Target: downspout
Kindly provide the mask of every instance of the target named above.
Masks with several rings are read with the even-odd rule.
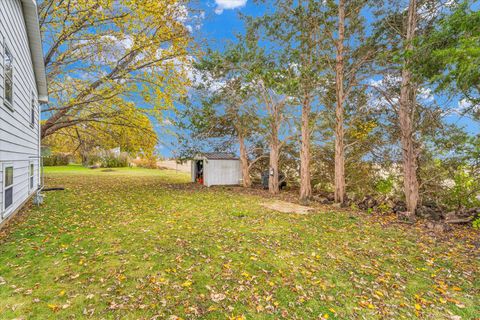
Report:
[[[45,185],[44,182],[44,173],[43,158],[41,153],[42,148],[41,143],[41,123],[40,119],[41,115],[41,109],[42,103],[40,103],[37,111],[38,113],[37,117],[38,119],[38,148],[39,174],[38,179],[39,177],[39,183],[37,186],[36,197],[35,195],[34,203],[38,206],[43,203],[43,196],[41,193]]]

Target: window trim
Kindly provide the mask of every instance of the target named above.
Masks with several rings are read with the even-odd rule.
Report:
[[[3,173],[2,171],[3,177],[3,193],[2,195],[3,199],[2,206],[3,212],[5,212],[13,207],[14,202],[13,199],[14,193],[13,195],[14,181],[14,173],[15,171],[13,163],[5,163],[3,166]],[[12,168],[12,181],[11,185],[7,186],[6,185],[6,178],[7,170],[8,168]],[[7,208],[6,205],[6,193],[7,189],[12,189],[12,202]]]
[[[35,96],[36,95],[32,92],[31,108],[30,113],[30,127],[33,128],[35,127],[35,119],[37,107],[35,101],[36,101]]]
[[[3,92],[4,94],[3,99],[4,105],[12,111],[14,111],[14,106],[13,108],[14,102],[14,59],[12,53],[9,49],[5,42],[5,38],[3,47],[4,49],[3,62],[3,66],[4,76],[3,74],[4,82]],[[7,100],[6,94],[7,90],[7,80],[6,63],[7,51],[9,57],[11,61],[11,75],[10,79],[11,83],[11,102]]]
[[[34,191],[35,190],[34,186],[35,168],[35,163],[32,161],[29,162],[28,174],[29,180],[28,178],[29,188],[30,193]]]

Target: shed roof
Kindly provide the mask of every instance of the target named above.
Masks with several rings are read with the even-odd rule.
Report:
[[[23,13],[26,26],[29,43],[30,52],[32,57],[33,66],[35,75],[38,93],[38,99],[40,102],[47,103],[48,101],[47,83],[42,46],[36,2],[35,0],[22,0]]]
[[[231,153],[219,152],[212,152],[208,153],[204,153],[200,155],[206,158],[206,159],[213,160],[238,160],[239,158],[235,156],[235,155]]]

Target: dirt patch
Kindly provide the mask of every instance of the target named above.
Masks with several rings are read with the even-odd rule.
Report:
[[[261,203],[262,206],[268,209],[285,213],[307,214],[313,210],[314,210],[314,208],[300,205],[284,201],[276,200],[271,202],[265,203]]]

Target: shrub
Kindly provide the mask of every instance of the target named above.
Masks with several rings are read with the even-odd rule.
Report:
[[[375,189],[379,194],[384,195],[389,195],[393,192],[395,184],[395,179],[393,175],[390,175],[384,178],[381,178],[377,181],[375,185]]]
[[[453,180],[453,185],[447,191],[444,198],[445,203],[450,207],[455,208],[462,207],[469,208],[480,207],[480,199],[477,197],[480,191],[480,180],[470,173],[467,169],[463,168],[459,168],[455,173]]]
[[[63,153],[56,153],[43,158],[43,165],[46,166],[64,166],[69,164],[70,162],[71,157],[69,154]]]
[[[480,217],[477,218],[472,222],[473,228],[478,229],[480,229]]]
[[[133,164],[138,167],[142,168],[153,169],[158,169],[158,158],[155,156],[151,156],[149,157],[137,159],[132,160],[132,164]]]
[[[127,167],[129,163],[128,159],[128,155],[123,153],[118,155],[112,152],[108,152],[102,157],[101,158],[101,167],[106,168],[112,168]]]
[[[84,161],[84,166],[92,166],[97,165],[102,163],[102,157],[96,154],[89,154],[87,157],[85,163]]]

